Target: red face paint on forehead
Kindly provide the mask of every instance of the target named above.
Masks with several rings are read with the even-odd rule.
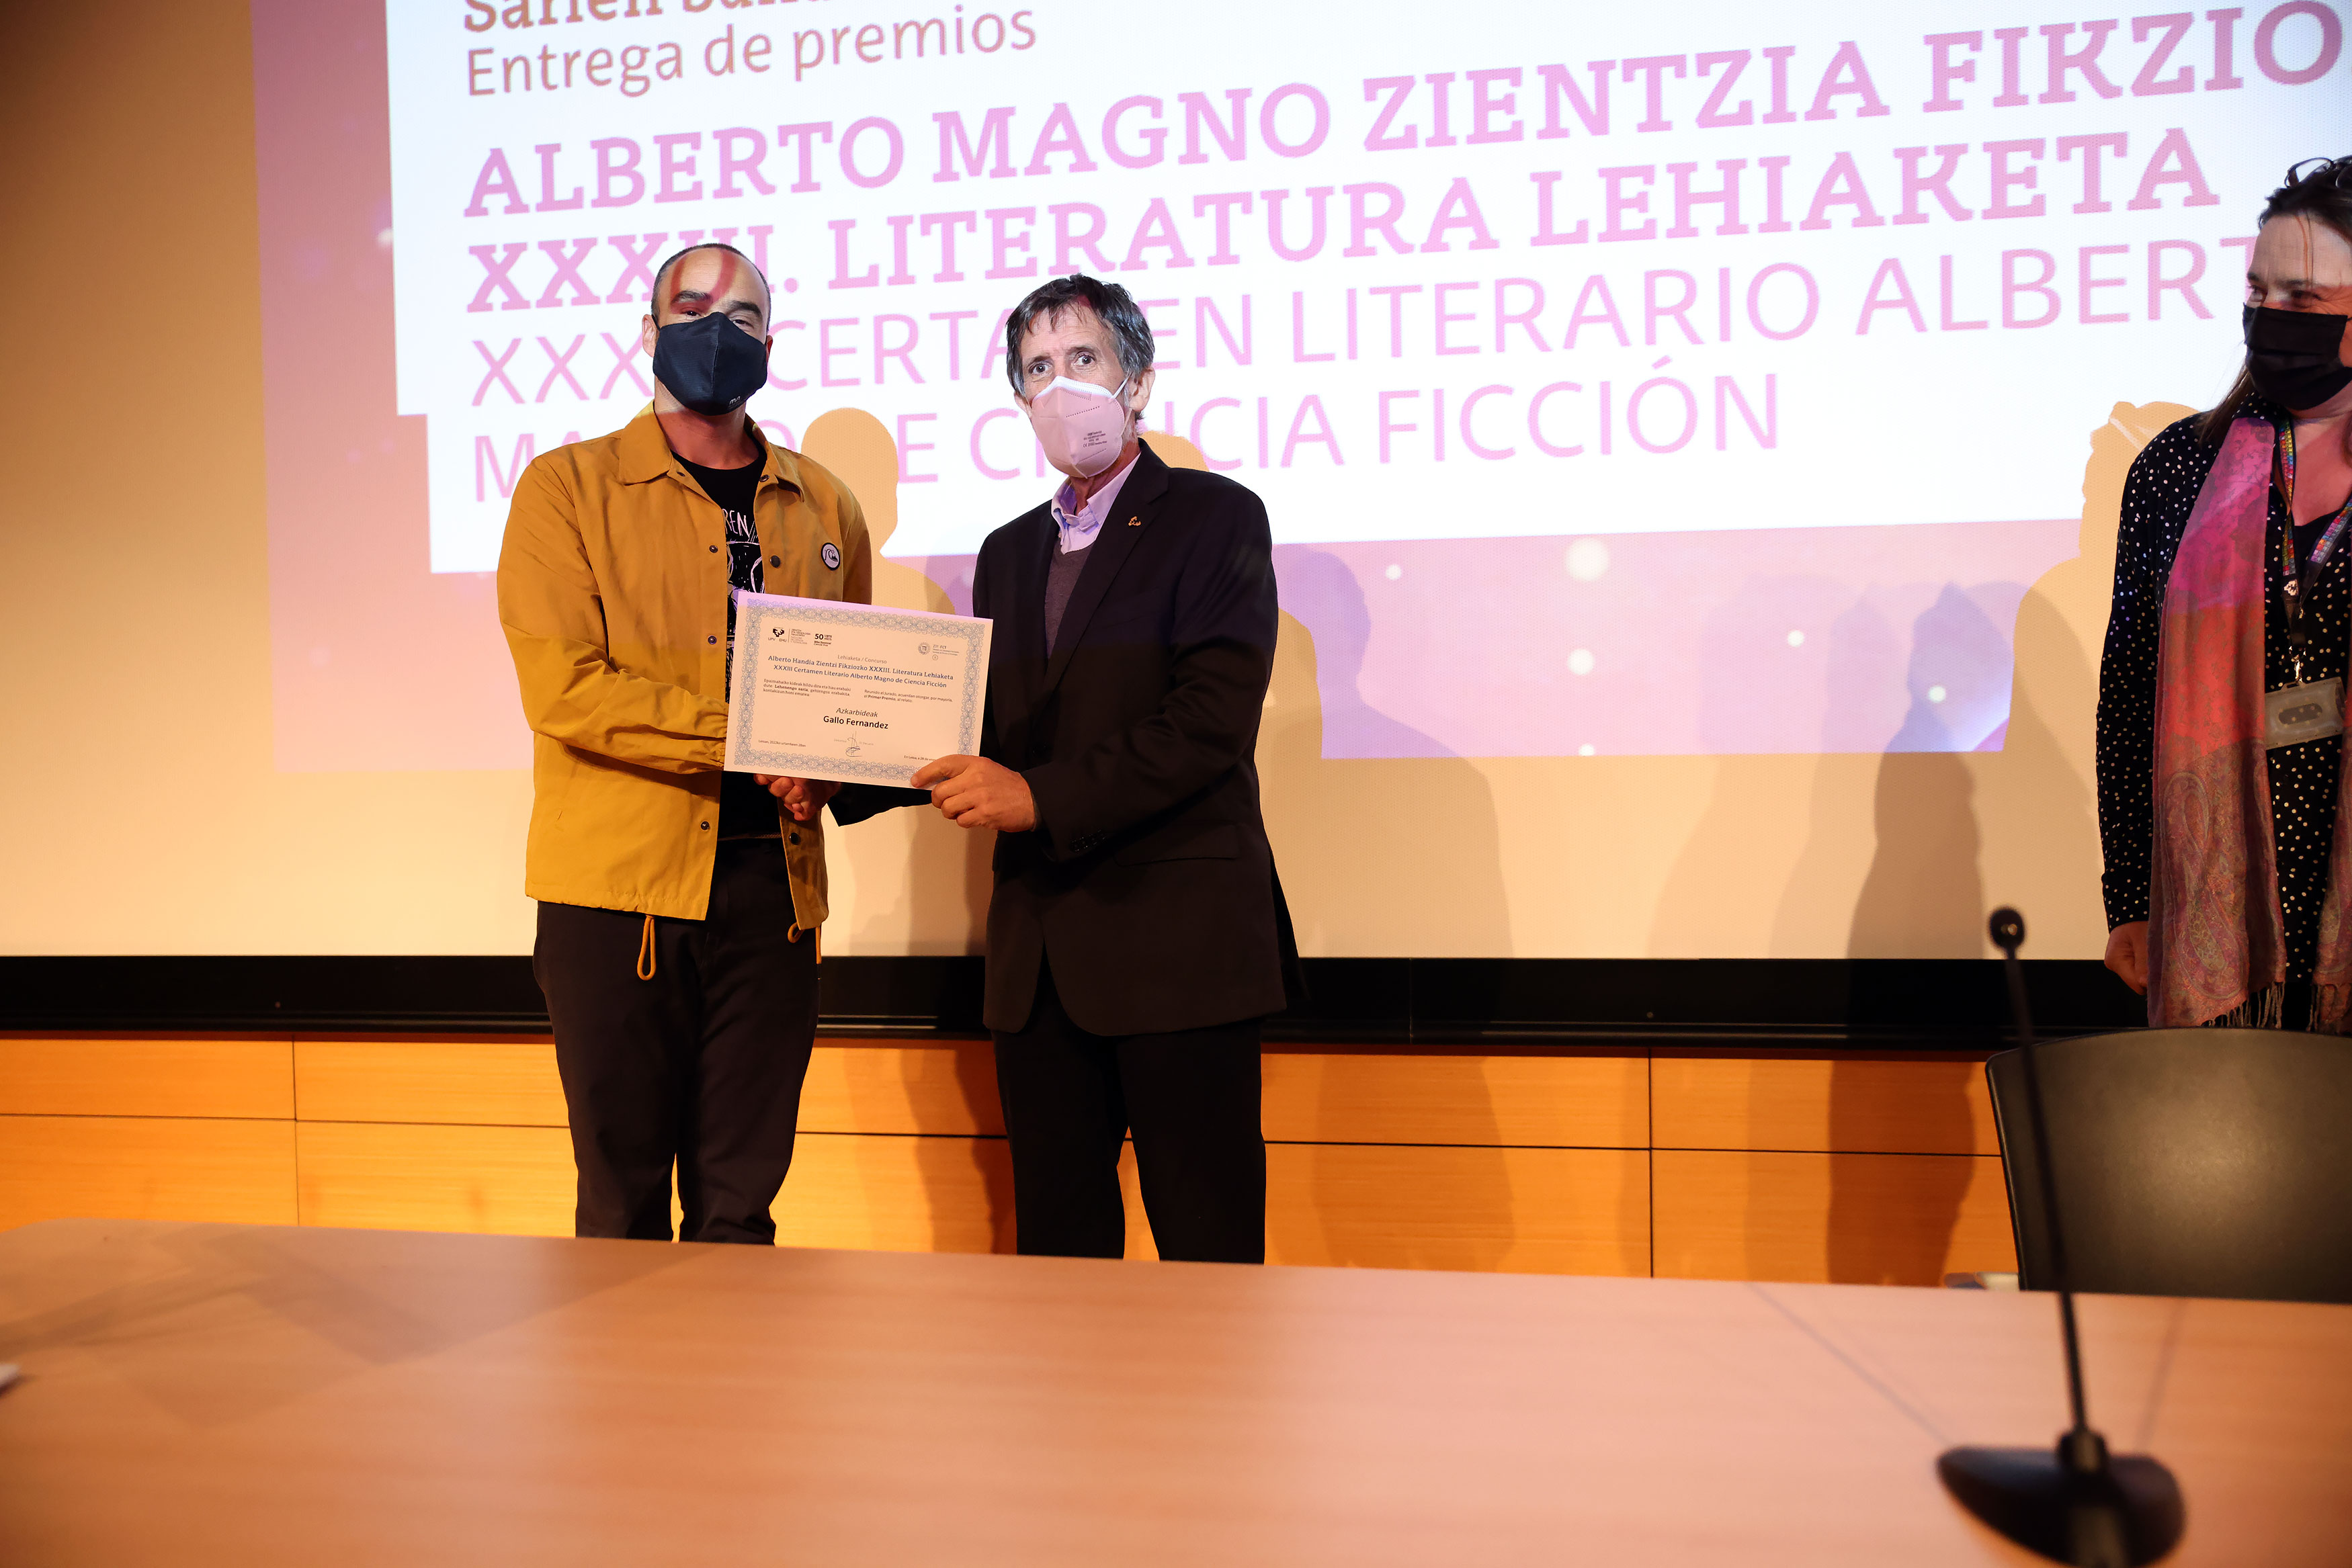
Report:
[[[671,293],[666,303],[674,316],[680,310],[681,302],[694,303],[684,297],[694,295],[711,310],[723,309],[731,298],[749,298],[749,285],[758,280],[746,260],[733,252],[714,246],[689,252],[676,264],[671,276]],[[719,272],[707,289],[695,287],[685,277],[688,269],[705,256],[716,259]]]
[[[715,297],[722,300],[732,298],[740,259],[731,252],[716,249],[699,254],[715,256],[720,264],[720,272],[713,291]]]

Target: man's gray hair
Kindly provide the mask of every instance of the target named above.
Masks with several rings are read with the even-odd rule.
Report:
[[[1048,280],[1025,298],[1008,317],[1005,328],[1006,374],[1016,394],[1027,392],[1022,371],[1022,344],[1030,329],[1040,318],[1052,321],[1075,306],[1085,305],[1110,329],[1122,371],[1130,381],[1150,370],[1155,359],[1154,337],[1143,312],[1122,286],[1106,283],[1080,273]]]

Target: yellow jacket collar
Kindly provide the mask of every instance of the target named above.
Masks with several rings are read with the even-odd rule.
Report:
[[[677,470],[676,458],[658,423],[650,402],[621,431],[618,444],[619,476],[623,484],[644,484]],[[803,488],[794,454],[761,435],[761,444],[766,455],[762,477],[772,478],[799,491]]]

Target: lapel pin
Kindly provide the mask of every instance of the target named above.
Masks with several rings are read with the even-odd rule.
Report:
[[[1129,527],[1133,528],[1140,526],[1140,520],[1139,517],[1130,517],[1128,523]]]

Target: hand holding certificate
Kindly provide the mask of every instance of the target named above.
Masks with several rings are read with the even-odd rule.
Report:
[[[829,780],[907,785],[917,769],[939,757],[979,752],[992,622],[987,620],[823,600],[739,593],[725,768],[730,770]]]

